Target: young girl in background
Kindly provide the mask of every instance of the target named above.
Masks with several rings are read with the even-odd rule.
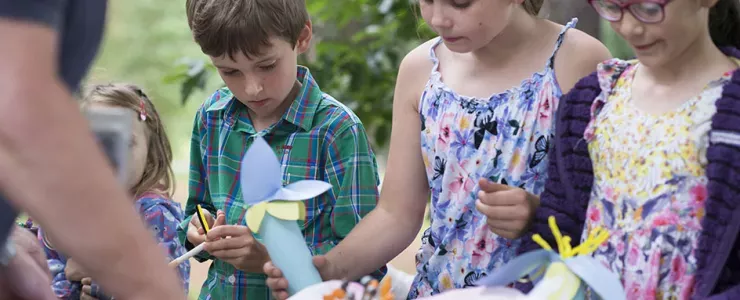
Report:
[[[407,55],[400,66],[394,99],[390,152],[379,205],[333,251],[315,260],[324,279],[357,278],[390,261],[409,245],[421,227],[427,204],[431,197],[431,227],[425,231],[417,257],[417,273],[408,298],[432,295],[450,289],[467,287],[514,256],[522,234],[543,189],[556,108],[563,91],[568,91],[578,79],[590,73],[598,63],[610,57],[607,49],[598,41],[575,29],[576,19],[563,26],[537,17],[542,0],[425,0],[420,2],[421,16],[440,36],[421,45]],[[278,299],[285,299],[287,282],[271,264],[265,268],[271,279],[267,281]]]
[[[622,278],[628,299],[740,299],[740,246],[737,239],[740,227],[740,74],[737,70],[740,62],[740,13],[737,0],[709,0],[633,1],[626,3],[610,0],[590,0],[593,7],[634,49],[637,60],[626,61],[615,59],[599,65],[596,73],[584,79],[562,100],[553,158],[550,162],[550,177],[532,230],[553,241],[546,219],[554,215],[563,234],[581,241],[598,226],[608,229],[610,237],[593,255]],[[527,251],[537,247],[528,239],[520,250]]]
[[[161,119],[149,98],[137,86],[122,84],[94,85],[89,93],[82,101],[82,110],[92,107],[123,107],[135,111],[135,119],[133,123],[127,174],[129,190],[135,200],[133,204],[163,249],[171,260],[187,252],[176,237],[176,226],[183,220],[183,214],[179,204],[171,199],[174,182],[174,178],[171,167],[172,159],[172,150]],[[52,288],[58,297],[64,299],[79,299],[81,292],[83,299],[95,298],[102,299],[108,298],[100,293],[99,289],[85,274],[74,261],[57,252],[43,234],[43,230],[39,230],[39,237],[44,246],[53,279]],[[189,263],[185,262],[177,267],[177,271],[183,283],[183,287],[187,292],[190,269]]]

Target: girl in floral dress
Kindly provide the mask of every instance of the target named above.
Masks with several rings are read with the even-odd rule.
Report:
[[[679,299],[717,297],[711,299],[740,299],[740,248],[737,239],[740,226],[740,104],[740,73],[736,71],[739,64],[740,24],[737,0],[696,1],[692,0],[618,2],[611,0],[592,0],[591,4],[634,49],[638,60],[609,60],[599,65],[596,74],[586,78],[563,99],[555,145],[554,159],[550,160],[550,176],[532,231],[550,237],[546,218],[554,214],[563,233],[582,240],[596,227],[606,228],[610,233],[610,239],[594,253],[594,257],[620,276],[630,299]],[[536,247],[527,239],[521,250],[526,251]]]
[[[542,1],[475,0],[426,0],[419,3],[422,17],[441,36],[423,44],[409,53],[401,64],[396,85],[390,152],[379,204],[337,247],[315,261],[324,279],[359,278],[391,260],[407,247],[420,230],[427,205],[431,198],[431,227],[423,233],[421,248],[416,257],[418,271],[408,298],[423,297],[451,289],[466,287],[515,256],[519,236],[525,231],[547,176],[547,153],[551,147],[555,114],[560,96],[571,88],[577,79],[591,72],[598,63],[610,57],[607,49],[598,41],[575,29],[576,19],[563,26],[536,17]],[[278,299],[284,299],[287,283],[271,265],[267,265],[268,283]]]

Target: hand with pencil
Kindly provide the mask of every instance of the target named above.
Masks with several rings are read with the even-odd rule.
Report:
[[[204,250],[213,256],[223,261],[232,265],[239,270],[251,273],[263,273],[262,268],[265,263],[270,260],[267,250],[264,245],[255,239],[252,232],[247,226],[241,225],[232,225],[224,224],[225,217],[224,213],[219,211],[216,220],[212,229],[206,233],[206,240]]]
[[[169,263],[170,267],[175,268],[192,257],[198,255],[203,249],[205,247],[206,235],[211,228],[216,225],[216,221],[211,214],[211,213],[204,209],[198,203],[195,213],[188,224],[188,228],[186,235],[189,242],[195,247],[183,255],[175,259]]]
[[[216,226],[214,218],[208,210],[204,210],[200,205],[197,205],[196,213],[192,217],[187,230],[187,237],[188,241],[195,246],[201,245],[206,239],[206,234],[212,227]]]
[[[209,211],[202,209],[201,205],[196,205],[196,213],[191,217],[186,234],[187,240],[195,247],[183,255],[170,262],[169,266],[174,268],[203,251],[205,245],[206,235],[212,227],[217,226],[216,221],[210,213]],[[222,212],[218,211],[217,215]]]
[[[252,233],[247,226],[239,225],[225,225],[225,215],[222,211],[218,211],[215,220],[207,210],[203,210],[201,206],[197,204],[196,212],[188,226],[187,235],[188,241],[197,247],[169,263],[171,267],[176,266],[204,250],[219,259],[232,265],[239,270],[252,273],[262,273],[264,264],[270,260],[269,256],[265,247],[255,239]]]

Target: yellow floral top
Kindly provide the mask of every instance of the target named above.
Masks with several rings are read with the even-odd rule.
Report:
[[[609,240],[594,253],[595,257],[621,277],[629,299],[687,299],[692,294],[696,262],[694,251],[699,235],[707,196],[705,168],[711,118],[716,112],[715,102],[720,98],[723,85],[730,80],[731,72],[707,85],[701,93],[674,110],[663,114],[651,114],[640,110],[631,102],[631,83],[638,65],[636,61],[625,61],[614,59],[599,65],[598,75],[602,91],[592,107],[592,119],[585,133],[594,170],[594,183],[588,208],[584,237],[597,226],[602,226],[610,231]]]

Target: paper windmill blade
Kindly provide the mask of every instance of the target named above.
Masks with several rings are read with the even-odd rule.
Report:
[[[546,299],[584,299],[586,287],[604,300],[626,300],[626,294],[619,278],[609,270],[590,256],[608,237],[608,233],[600,228],[596,228],[583,243],[575,248],[571,248],[570,237],[561,235],[554,218],[551,216],[548,221],[558,246],[559,255],[537,234],[532,237],[544,249],[526,253],[517,257],[488,276],[478,281],[477,285],[492,287],[505,285],[519,280],[528,274],[533,282],[538,285],[557,279],[562,283],[557,290],[550,293]]]
[[[306,287],[323,281],[312,262],[312,255],[306,244],[305,239],[297,222],[305,219],[305,208],[302,200],[310,199],[320,195],[331,188],[330,184],[322,181],[314,180],[303,180],[284,186],[282,185],[281,166],[274,152],[263,138],[257,137],[241,161],[240,181],[243,199],[248,208],[246,215],[246,222],[251,231],[255,233],[266,248],[274,264],[281,269],[289,283],[288,292],[291,296]]]

